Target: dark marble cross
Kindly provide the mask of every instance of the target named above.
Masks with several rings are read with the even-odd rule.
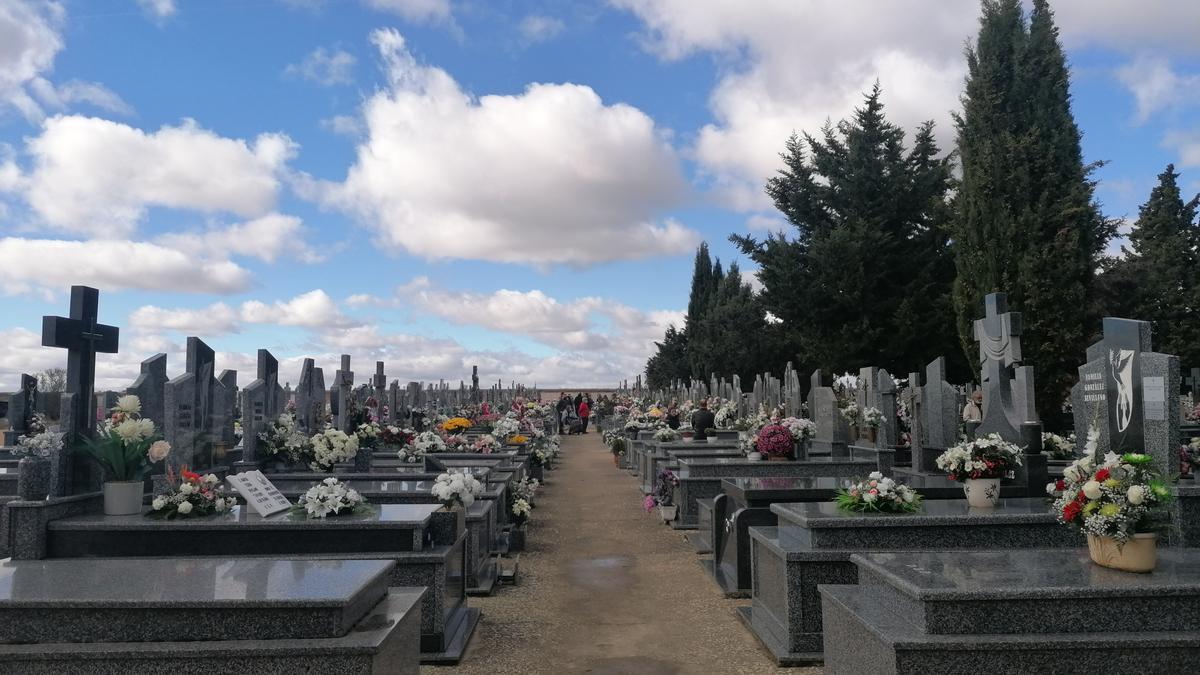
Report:
[[[42,346],[68,349],[68,362],[65,392],[71,396],[64,396],[61,420],[63,424],[62,432],[89,437],[94,434],[95,422],[92,406],[95,378],[96,353],[118,353],[119,328],[98,323],[98,289],[84,286],[72,286],[69,317],[43,316]]]

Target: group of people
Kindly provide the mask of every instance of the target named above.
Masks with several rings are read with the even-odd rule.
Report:
[[[559,419],[559,433],[573,434],[578,433],[586,434],[593,407],[593,401],[589,393],[579,393],[572,399],[568,393],[563,392],[556,406]]]

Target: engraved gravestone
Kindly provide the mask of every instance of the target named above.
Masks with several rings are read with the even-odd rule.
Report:
[[[27,374],[22,374],[20,378],[20,387],[18,391],[10,394],[7,416],[10,428],[4,434],[4,446],[11,446],[16,445],[20,437],[26,435],[31,429],[30,423],[36,410],[38,393],[37,388],[37,377]]]
[[[907,385],[901,393],[901,399],[908,410],[910,447],[913,457],[913,468],[919,470],[921,465],[917,458],[927,442],[927,434],[924,423],[923,416],[924,401],[922,393],[920,372],[915,371],[909,373]]]
[[[940,453],[958,442],[961,414],[956,387],[946,382],[946,367],[944,357],[938,357],[926,365],[925,384],[921,389],[924,437],[920,451],[914,448],[913,468],[923,471],[935,471],[934,461]]]
[[[816,427],[815,434],[811,444],[813,451],[817,453],[828,453],[835,457],[848,457],[847,442],[849,437],[848,425],[840,410],[833,387],[823,386],[821,370],[816,370],[811,377],[810,401]]]
[[[376,401],[376,414],[377,420],[381,423],[385,422],[385,405],[387,401],[387,378],[385,374],[385,365],[383,361],[376,361],[376,373],[373,378],[374,392],[374,397]]]
[[[185,466],[194,469],[212,467],[212,446],[217,421],[215,392],[218,385],[215,375],[215,351],[198,337],[187,337],[185,373],[169,381],[164,388],[164,436],[172,448],[167,460],[169,466],[177,475]]]
[[[400,393],[398,380],[393,380],[389,386],[387,397],[387,406],[388,422],[391,424],[400,424],[401,420],[399,408],[400,402]]]
[[[323,429],[325,422],[325,388],[322,368],[315,367],[313,359],[307,358],[303,360],[302,369],[296,394],[296,415],[298,425],[309,434],[314,434]]]
[[[243,450],[239,469],[256,467],[263,459],[259,450],[259,436],[273,420],[268,414],[268,383],[261,378],[257,378],[244,388],[241,395],[243,439],[242,444]]]
[[[159,353],[141,362],[139,375],[132,385],[126,389],[126,394],[137,395],[141,403],[141,414],[143,418],[152,420],[160,430],[165,426],[163,402],[164,388],[168,381],[167,372],[167,354]]]
[[[239,417],[237,413],[238,397],[237,370],[226,369],[221,371],[214,388],[214,411],[213,440],[220,448],[221,455],[213,457],[214,463],[223,460],[225,451],[236,446],[234,423]]]
[[[1080,381],[1073,390],[1074,412],[1078,440],[1081,450],[1092,427],[1098,431],[1098,453],[1138,451],[1152,455],[1159,469],[1170,475],[1173,471],[1178,449],[1179,427],[1179,365],[1177,357],[1151,351],[1151,326],[1148,322],[1108,317],[1103,320],[1103,339],[1087,349],[1088,362],[1079,368]]]
[[[119,328],[98,323],[98,289],[84,286],[72,286],[69,317],[43,316],[42,345],[68,349],[68,362],[66,380],[59,419],[61,431],[75,438],[89,438],[94,435],[95,425],[90,412],[92,407],[95,377],[95,361],[97,353],[114,353],[118,352]],[[97,489],[100,479],[89,462],[72,459],[69,448],[52,454],[50,496],[63,496]]]
[[[897,389],[895,381],[886,370],[880,368],[875,377],[874,395],[878,402],[877,406],[883,414],[883,419],[876,437],[876,447],[881,448],[893,447],[898,445],[898,430],[896,410],[897,406]]]
[[[350,369],[350,356],[343,354],[341,358],[341,368],[335,373],[334,388],[337,397],[338,407],[335,412],[337,421],[335,427],[346,433],[352,433],[352,406],[354,373]]]
[[[1017,372],[1022,358],[1020,337],[1022,330],[1022,314],[1008,311],[1006,294],[993,292],[985,297],[985,317],[974,322],[974,338],[979,344],[979,357],[984,398],[983,407],[983,419],[977,431],[978,436],[994,433],[1013,443],[1022,443],[1021,424],[1037,422],[1036,412],[1029,408],[1031,394],[1026,389],[1031,390],[1033,379],[1031,371]],[[1013,396],[1018,389],[1023,392],[1019,395]]]

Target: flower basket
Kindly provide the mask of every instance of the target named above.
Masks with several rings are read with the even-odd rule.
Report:
[[[144,487],[143,480],[135,481],[111,481],[103,483],[104,514],[113,516],[126,515],[132,515],[140,513],[143,505]]]
[[[1156,533],[1136,533],[1123,545],[1114,538],[1098,536],[1088,532],[1087,537],[1089,553],[1093,562],[1100,566],[1129,572],[1146,573],[1152,572],[1156,565]]]
[[[999,501],[1001,478],[983,478],[981,479],[967,479],[963,481],[964,494],[970,507],[977,508],[994,508]]]

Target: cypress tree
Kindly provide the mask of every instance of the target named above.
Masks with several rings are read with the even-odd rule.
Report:
[[[1093,317],[1090,299],[1101,254],[1114,226],[1102,216],[1093,198],[1092,166],[1083,165],[1079,131],[1071,113],[1068,70],[1047,0],[1036,0],[1027,24],[1019,0],[984,0],[978,40],[967,53],[969,71],[961,115],[955,116],[963,174],[951,231],[958,270],[954,298],[964,352],[974,360],[970,325],[981,313],[983,296],[996,290],[1008,293],[1011,308],[1024,313],[1023,360],[1037,368],[1037,400],[1043,420],[1053,420],[1069,390],[1089,338],[1086,327]]]
[[[1147,200],[1140,208],[1138,218],[1128,238],[1130,243],[1123,258],[1116,260],[1104,274],[1106,286],[1113,290],[1108,309],[1111,314],[1153,322],[1154,346],[1157,351],[1178,355],[1184,364],[1200,364],[1200,226],[1197,222],[1197,205],[1200,197],[1194,197],[1185,203],[1173,165],[1168,165]]]
[[[773,233],[761,242],[743,235],[730,238],[760,266],[761,299],[767,310],[782,321],[786,339],[796,348],[800,368],[851,369],[877,362],[900,372],[918,368],[939,355],[959,356],[949,295],[954,269],[940,221],[948,217],[947,195],[952,185],[950,158],[939,156],[931,122],[918,129],[912,150],[904,150],[904,131],[887,121],[878,84],[851,117],[835,126],[826,124],[817,138],[809,134],[788,138],[782,156],[785,167],[766,184],[766,192],[795,229],[793,237]]]
[[[702,321],[694,329],[690,345],[694,372],[699,372],[705,378],[712,374],[723,376],[739,375],[747,382],[761,369],[767,352],[764,348],[767,325],[764,309],[755,296],[751,287],[742,280],[738,266],[735,262],[723,276]],[[773,364],[777,370],[783,364]]]
[[[685,380],[689,377],[688,342],[687,337],[684,332],[671,325],[667,330],[662,341],[655,343],[656,351],[649,359],[646,366],[647,386],[653,389],[660,389],[669,387],[674,380]]]
[[[699,247],[695,256],[694,267],[689,299],[685,321],[685,330],[700,321],[704,312],[715,289],[716,284],[713,278],[714,268],[706,241],[702,242]]]

